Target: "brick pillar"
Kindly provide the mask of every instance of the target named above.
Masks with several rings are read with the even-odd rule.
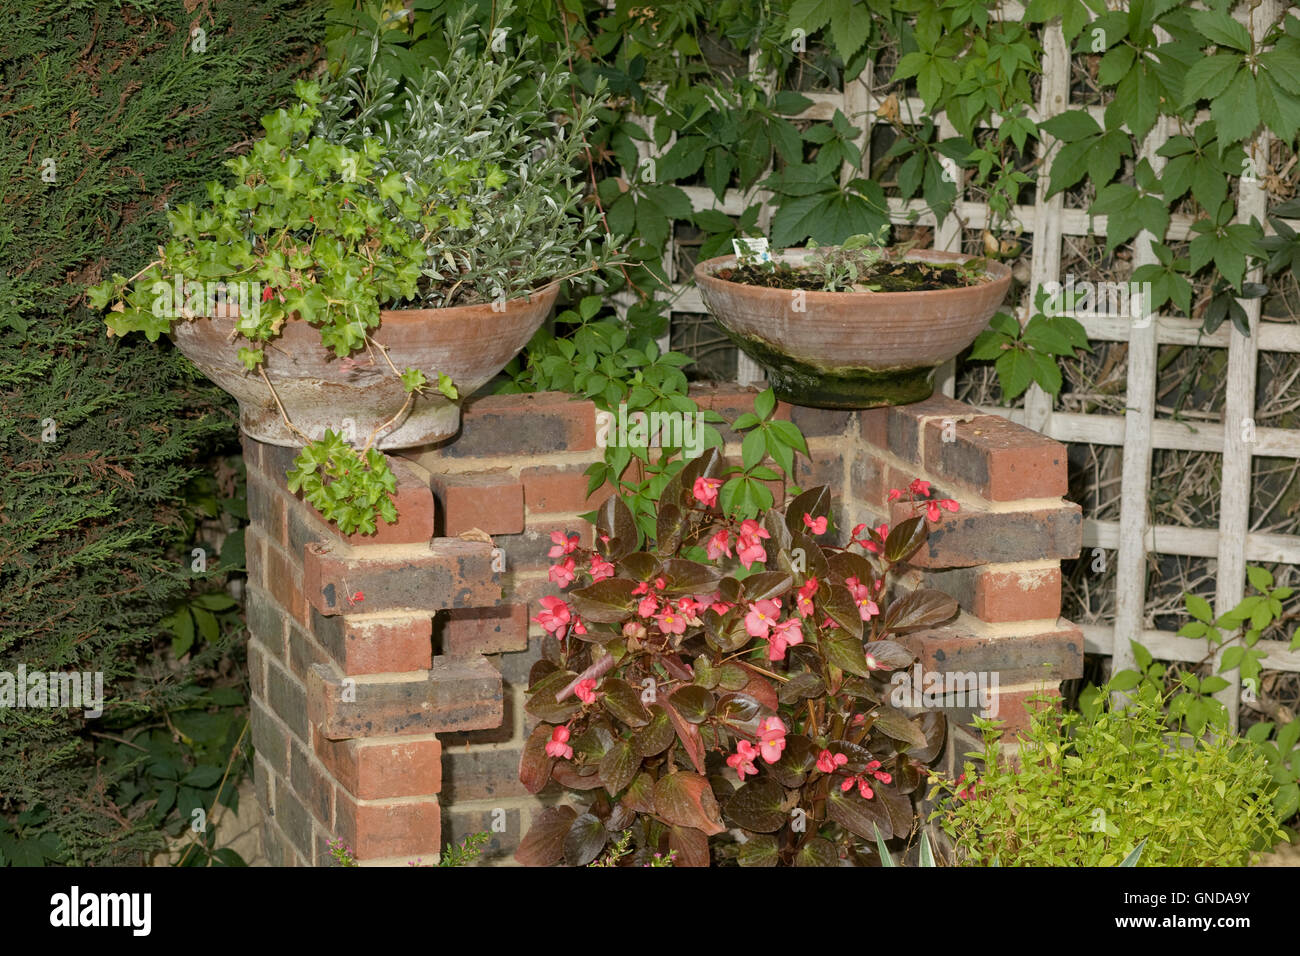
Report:
[[[1013,733],[1028,722],[1024,702],[1035,695],[1059,696],[1060,681],[1082,676],[1084,646],[1081,630],[1061,617],[1061,560],[1078,557],[1082,544],[1081,506],[1062,499],[1067,489],[1067,460],[1064,445],[997,416],[985,415],[960,402],[938,395],[922,403],[859,412],[861,447],[853,469],[852,494],[871,520],[899,521],[912,513],[909,504],[884,500],[889,488],[906,488],[915,477],[931,482],[932,496],[957,499],[962,509],[933,525],[927,545],[910,560],[912,583],[942,589],[957,600],[963,612],[946,627],[907,634],[900,640],[919,657],[925,670],[994,673],[999,679],[997,715]],[[957,729],[951,745],[958,755],[973,748],[976,738]],[[973,707],[949,712],[954,725],[968,723]]]
[[[341,535],[285,488],[285,475],[297,451],[243,438],[251,525],[247,531],[249,660],[256,789],[265,814],[263,837],[269,859],[277,865],[328,865],[327,841],[335,836],[350,845],[361,863],[402,863],[419,858],[432,863],[441,848],[441,746],[436,733],[501,724],[501,676],[480,654],[453,659],[432,654],[432,616],[440,609],[497,603],[501,594],[487,544],[435,537],[435,507],[428,474],[416,464],[390,458],[398,483],[396,499],[399,521],[370,537]]]

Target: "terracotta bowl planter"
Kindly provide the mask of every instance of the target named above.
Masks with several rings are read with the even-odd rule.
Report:
[[[918,292],[804,292],[801,303],[792,290],[761,287],[717,278],[716,271],[737,265],[735,256],[721,256],[697,264],[694,275],[705,305],[737,346],[767,370],[770,384],[781,399],[804,406],[849,409],[912,403],[932,395],[934,370],[971,344],[1003,301],[1011,282],[1011,269],[1002,263],[988,263],[991,280],[972,287]],[[962,263],[975,257],[949,252],[915,249],[903,258],[933,263]],[[795,248],[775,258],[796,266],[812,252]]]
[[[265,370],[292,423],[315,440],[329,428],[359,442],[400,410],[406,397],[402,384],[380,355],[361,351],[342,361],[320,343],[318,329],[303,321],[293,321],[285,324],[280,336],[265,346]],[[419,368],[433,381],[438,371],[449,375],[465,397],[489,381],[523,348],[550,312],[559,291],[556,282],[530,295],[507,303],[502,312],[487,304],[439,309],[384,310],[372,339],[385,346],[396,369]],[[238,347],[251,344],[234,334],[235,317],[176,322],[171,334],[178,349],[210,379],[240,402],[241,429],[252,438],[275,445],[300,447],[302,440],[285,427],[274,397],[259,375],[247,373],[237,358]],[[418,446],[452,437],[460,426],[460,407],[432,388],[416,399],[406,418],[375,442],[377,448],[391,450]]]

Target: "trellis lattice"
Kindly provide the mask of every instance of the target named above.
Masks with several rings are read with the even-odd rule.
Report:
[[[1134,665],[1129,639],[1140,640],[1159,660],[1200,661],[1206,644],[1147,626],[1147,567],[1154,557],[1175,555],[1214,560],[1217,568],[1215,614],[1227,612],[1243,598],[1247,563],[1300,565],[1300,535],[1263,533],[1250,530],[1252,459],[1261,456],[1300,460],[1300,429],[1254,427],[1257,366],[1260,352],[1300,354],[1300,324],[1262,320],[1259,299],[1240,300],[1249,320],[1249,336],[1229,324],[1208,335],[1197,320],[1167,312],[1139,322],[1123,317],[1074,314],[1094,343],[1124,343],[1128,349],[1124,414],[1064,412],[1035,383],[1018,408],[980,407],[982,411],[1007,417],[1063,442],[1122,448],[1118,519],[1084,518],[1085,555],[1115,552],[1115,608],[1110,622],[1082,624],[1088,652],[1111,656],[1115,669]],[[1016,311],[1022,323],[1028,319],[1031,290],[1061,277],[1063,245],[1068,238],[1106,235],[1106,217],[1066,207],[1063,192],[1047,198],[1054,141],[1044,131],[1037,147],[1038,173],[1034,204],[1013,206],[1007,219],[1022,224],[1030,242],[1028,290]],[[1226,404],[1221,421],[1187,423],[1156,416],[1157,350],[1166,344],[1227,350]],[[1153,451],[1165,449],[1221,455],[1218,529],[1154,523],[1149,519]],[[861,131],[862,168],[844,168],[843,179],[870,173],[872,131],[891,91],[876,89],[870,67],[838,92],[803,92],[813,104],[791,120],[830,120],[838,109]],[[992,219],[988,204],[967,198],[959,181],[957,201],[942,222],[919,200],[888,199],[891,222],[931,227],[934,249],[961,250],[964,231],[988,229]],[[1103,120],[1104,106],[1071,104],[1071,56],[1059,24],[1043,28],[1042,79],[1037,107],[1028,115],[1037,123],[1071,109],[1086,108],[1095,120]],[[757,201],[763,204],[759,225],[765,231],[770,219],[769,195],[760,189],[728,189],[721,201],[706,187],[685,186],[693,208],[738,216]],[[689,275],[679,275],[676,240],[670,242],[663,261],[674,313],[707,313]],[[1243,175],[1238,190],[1238,221],[1266,221],[1267,193],[1262,183]],[[1300,671],[1300,654],[1282,641],[1260,641],[1265,670]],[[1158,173],[1164,161],[1157,152],[1171,134],[1171,118],[1160,116],[1139,150]],[[1255,37],[1281,13],[1279,0],[1264,0],[1239,19]],[[1156,261],[1151,245],[1159,238],[1143,231],[1131,245],[1132,268]],[[895,101],[905,124],[927,115],[920,97],[899,95]],[[1164,240],[1187,241],[1193,217],[1173,212]],[[738,357],[737,380],[744,384],[761,380],[761,370],[743,354]],[[1218,695],[1235,717],[1241,689],[1233,671],[1230,686]],[[673,146],[673,138],[654,151],[652,138],[637,145],[644,160],[655,159]],[[956,389],[952,363],[939,372],[939,388],[951,397]],[[1271,140],[1266,129],[1247,149],[1252,158],[1267,155]],[[935,118],[942,139],[955,133],[941,114]],[[1018,19],[1021,7],[1005,3],[1001,15]],[[751,56],[750,74],[759,78]],[[1258,269],[1247,280],[1261,281]]]

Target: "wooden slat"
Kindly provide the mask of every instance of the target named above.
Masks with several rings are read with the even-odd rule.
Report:
[[[1250,335],[1244,335],[1233,325],[1229,331],[1225,417],[1219,518],[1220,532],[1216,581],[1216,613],[1221,616],[1236,606],[1245,595],[1245,538],[1249,527],[1255,399],[1258,361],[1257,348],[1261,302],[1260,298],[1238,300],[1248,318]],[[1267,209],[1267,193],[1258,179],[1244,176],[1239,180],[1237,222],[1264,221]],[[1276,0],[1262,0],[1251,9],[1249,31],[1258,42],[1280,13]],[[1236,729],[1241,686],[1238,673],[1234,671],[1228,687],[1214,695],[1227,707],[1232,729]],[[1266,128],[1249,149],[1261,170],[1266,167],[1271,138]],[[1249,271],[1246,281],[1261,282],[1262,266]],[[1216,672],[1224,649],[1215,654]]]
[[[1157,368],[1156,323],[1133,324],[1129,341],[1126,400],[1124,451],[1121,470],[1120,524],[1116,563],[1115,641],[1112,651],[1114,669],[1131,668],[1135,662],[1131,649],[1121,635],[1139,632],[1144,626],[1147,564],[1144,537],[1147,520]],[[1156,152],[1166,142],[1162,116],[1143,142],[1141,153],[1159,175],[1164,160]],[[1134,242],[1133,269],[1157,262],[1153,247],[1159,238],[1144,229]]]
[[[1145,550],[1152,553],[1212,558],[1218,555],[1220,531],[1215,529],[1192,528],[1170,525],[1147,526],[1143,536]],[[1251,532],[1246,535],[1243,548],[1245,559],[1249,563],[1272,564],[1277,563],[1300,564],[1300,536]],[[1108,550],[1117,550],[1120,542],[1120,522],[1085,519],[1083,526],[1083,543],[1085,549],[1099,547]]]

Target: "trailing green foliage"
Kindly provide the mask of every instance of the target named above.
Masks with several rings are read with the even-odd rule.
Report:
[[[0,100],[0,182],[5,183],[0,236],[0,545],[0,671],[102,672],[106,700],[104,718],[87,721],[74,709],[0,709],[0,853],[8,863],[133,861],[162,845],[163,829],[180,832],[181,810],[212,806],[218,787],[207,767],[225,766],[242,719],[233,694],[194,683],[213,684],[238,623],[226,610],[201,605],[243,561],[237,536],[199,572],[191,571],[197,517],[213,502],[239,497],[195,484],[214,448],[231,444],[236,429],[225,399],[176,354],[144,343],[111,341],[81,298],[85,286],[116,270],[132,271],[153,256],[166,230],[164,206],[192,199],[233,145],[246,141],[258,115],[289,90],[292,72],[307,65],[318,16],[305,4],[268,0],[240,0],[191,14],[179,0],[138,5],[106,2],[74,5],[38,2],[5,11],[0,56],[6,86]],[[206,639],[182,663],[167,647],[182,606],[218,614],[216,641],[203,614],[185,613]],[[184,730],[191,717],[227,726]],[[175,784],[170,810],[165,780]]]

